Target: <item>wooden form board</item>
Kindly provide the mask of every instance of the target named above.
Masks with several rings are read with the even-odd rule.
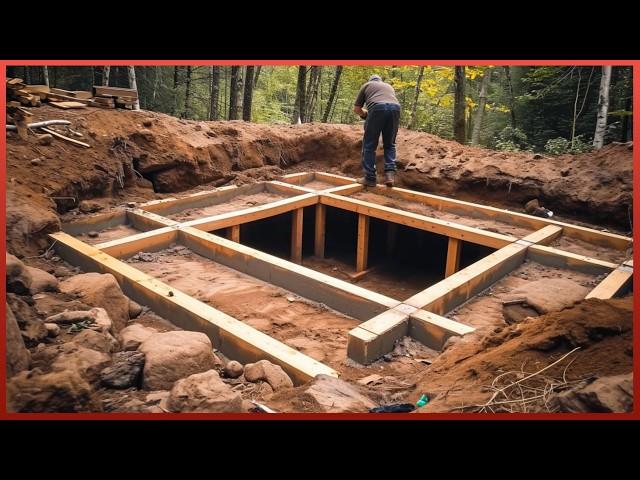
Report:
[[[315,218],[314,241],[314,255],[319,258],[324,258],[325,246],[326,224],[326,208],[323,204],[317,203],[315,209]]]
[[[303,208],[298,208],[292,211],[291,241],[291,261],[300,264],[302,263],[302,250],[303,228],[303,215],[304,211]]]
[[[57,233],[50,236],[56,241],[56,249],[63,258],[73,264],[84,264],[86,270],[113,274],[125,293],[136,302],[149,306],[156,312],[184,329],[201,331],[209,336],[214,347],[230,358],[246,363],[266,359],[282,367],[292,378],[296,384],[305,383],[319,374],[338,376],[334,370],[236,319],[120,261],[64,233]]]
[[[445,273],[445,278],[450,276],[457,272],[459,269],[461,253],[461,247],[462,243],[460,240],[450,237],[449,236],[448,242],[447,255]]]
[[[629,289],[633,280],[633,270],[630,268],[623,265],[612,271],[612,272],[586,296],[586,299],[592,298],[605,299],[609,299],[622,294],[626,293]]]
[[[356,259],[356,274],[367,269],[369,237],[369,217],[360,213],[358,216],[357,238]]]

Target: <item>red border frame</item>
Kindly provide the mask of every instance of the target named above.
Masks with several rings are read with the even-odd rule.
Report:
[[[636,396],[633,413],[625,414],[495,414],[449,413],[379,415],[371,414],[308,414],[294,413],[270,414],[188,414],[104,413],[90,414],[86,413],[66,414],[10,414],[6,412],[6,368],[0,368],[0,420],[222,420],[279,420],[283,419],[318,420],[330,419],[347,420],[416,420],[420,421],[437,420],[610,420],[640,419],[640,406]],[[293,66],[298,65],[338,65],[361,66],[390,65],[506,65],[529,66],[590,66],[594,65],[633,66],[633,108],[634,114],[633,137],[634,145],[640,145],[640,122],[637,114],[640,110],[640,60],[634,60],[8,60],[0,60],[0,84],[6,83],[6,66],[90,66],[109,65],[162,66],[253,65]],[[640,149],[636,147],[633,154],[633,181],[634,185],[633,200],[633,236],[636,243],[637,227],[640,223],[639,193],[636,187],[640,182]],[[640,306],[640,296],[634,296],[634,394],[640,390],[640,382],[637,356],[640,351],[640,336],[638,330],[638,313]],[[6,134],[0,137],[0,158],[2,163],[0,172],[1,188],[6,189]],[[6,191],[4,191],[0,203],[2,226],[0,230],[0,242],[6,246]],[[6,328],[0,330],[0,358],[6,359]],[[0,98],[0,112],[5,111],[6,99],[3,94]],[[5,131],[6,119],[3,114],[0,118],[0,128]],[[6,283],[0,286],[2,297],[6,302]],[[636,248],[634,252],[634,264],[638,264],[640,256]],[[638,271],[634,270],[634,282],[638,286]],[[6,265],[2,263],[2,273],[6,274]]]

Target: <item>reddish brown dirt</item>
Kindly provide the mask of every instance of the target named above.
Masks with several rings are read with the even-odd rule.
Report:
[[[141,232],[129,225],[120,225],[95,232],[99,235],[96,237],[92,237],[87,234],[81,234],[76,237],[84,242],[92,245],[114,240],[137,234]]]
[[[82,199],[96,198],[106,206],[120,205],[127,201],[141,201],[163,197],[158,192],[177,192],[204,184],[216,186],[231,182],[240,184],[259,179],[272,179],[287,169],[291,171],[319,169],[356,175],[360,173],[361,126],[327,124],[277,125],[250,124],[243,122],[201,122],[181,120],[159,113],[95,109],[61,111],[49,106],[33,109],[33,121],[66,118],[93,148],[85,149],[57,140],[48,146],[40,145],[33,135],[26,142],[13,133],[7,133],[7,241],[10,251],[22,255],[33,255],[47,246],[45,234],[59,229],[58,214],[74,209]],[[521,207],[525,201],[537,197],[554,212],[594,223],[610,224],[627,232],[632,194],[632,151],[626,145],[611,145],[594,154],[534,159],[533,154],[496,152],[480,148],[465,146],[424,133],[401,130],[397,138],[400,163],[399,185],[415,189],[501,206]],[[34,167],[29,161],[40,157],[43,161]]]
[[[265,204],[287,198],[287,196],[264,192],[248,195],[241,195],[232,198],[222,203],[212,205],[205,207],[185,210],[168,216],[167,217],[173,220],[181,222],[192,220],[239,210],[247,209],[256,206]]]

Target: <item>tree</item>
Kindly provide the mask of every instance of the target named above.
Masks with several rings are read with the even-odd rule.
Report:
[[[329,97],[323,116],[322,121],[323,123],[327,123],[332,108],[336,97],[336,94],[341,75],[343,70],[343,66],[337,66],[336,68],[335,75],[333,80]]]
[[[454,79],[455,87],[454,112],[454,138],[460,143],[464,144],[466,141],[466,123],[465,114],[466,108],[465,85],[465,66],[456,66]]]
[[[258,82],[258,78],[260,74],[261,70],[261,66],[257,66],[255,69],[254,82],[254,88],[257,87]]]
[[[47,86],[49,86],[49,81],[48,68],[47,66],[43,66],[43,74],[44,84]]]
[[[218,106],[220,87],[220,71],[221,67],[217,66],[211,66],[211,75],[212,79],[211,83],[210,104],[209,120],[219,120],[219,110]]]
[[[231,66],[230,93],[229,115],[228,120],[237,120],[239,117],[239,97],[238,93],[239,89],[238,87],[239,83],[239,71],[241,67],[237,66]]]
[[[594,148],[598,149],[602,148],[604,141],[604,137],[607,125],[607,118],[609,103],[609,96],[612,67],[610,66],[602,66],[602,74],[599,94],[597,120],[593,143]]]
[[[305,121],[305,111],[306,103],[305,99],[306,77],[306,66],[298,66],[298,75],[295,100],[294,109],[291,121],[294,124],[299,122],[304,123]]]
[[[479,95],[479,102],[478,107],[474,121],[471,142],[472,145],[478,145],[479,143],[481,128],[487,100],[487,91],[491,76],[491,70],[489,67],[485,72],[482,80]]]
[[[189,118],[190,113],[189,108],[191,92],[192,66],[188,66],[186,71],[185,86],[185,100],[183,118]]]
[[[408,127],[409,129],[413,129],[415,127],[417,108],[420,91],[421,87],[420,87],[422,80],[425,66],[421,66],[418,73],[418,78],[417,76],[413,105],[410,119]]]
[[[175,116],[177,112],[178,99],[177,90],[179,83],[179,67],[175,65],[173,75],[173,100],[171,112],[171,116]]]
[[[105,66],[103,69],[102,81],[102,85],[104,86],[108,86],[109,84],[110,71],[111,67],[109,66]]]
[[[252,107],[252,103],[254,84],[253,76],[255,67],[251,66],[247,66],[246,69],[245,83],[244,87],[243,110],[243,121],[251,121]]]
[[[509,102],[512,128],[516,129],[515,100],[512,81],[511,76],[511,66],[505,66],[504,69],[507,82],[508,89],[509,95]]]
[[[307,122],[312,122],[316,106],[316,102],[318,95],[319,87],[321,79],[322,67],[318,66],[311,66],[311,73],[306,94],[307,106],[305,116]]]
[[[138,94],[138,90],[137,88],[135,68],[134,66],[129,66],[128,68],[129,88],[130,88],[136,91],[136,94]],[[140,110],[140,104],[139,97],[137,97],[133,107],[134,110]]]

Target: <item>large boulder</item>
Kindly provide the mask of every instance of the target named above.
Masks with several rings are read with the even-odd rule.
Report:
[[[55,292],[59,291],[59,282],[56,277],[41,269],[25,266],[32,279],[29,291],[33,295],[46,291]]]
[[[223,412],[227,413],[236,412],[242,412],[242,399],[239,393],[233,391],[230,386],[223,382],[215,370],[210,370],[203,373],[198,373],[177,381],[171,389],[167,404],[170,411],[175,412]]]
[[[221,362],[213,353],[211,342],[208,337],[203,333],[187,331],[172,331],[153,334],[140,345],[139,350],[144,353],[146,357],[143,375],[143,388],[149,390],[166,390],[172,387],[175,381],[196,373],[206,372]]]
[[[97,380],[100,372],[110,364],[112,358],[108,354],[87,348],[72,342],[46,347],[36,352],[33,356],[33,366],[54,371],[74,370],[78,372],[87,382],[93,382]]]
[[[252,382],[264,381],[268,383],[274,391],[284,388],[293,388],[293,383],[291,379],[280,366],[274,364],[266,360],[261,360],[252,364],[246,364],[244,368],[244,376],[247,381]]]
[[[550,399],[550,404],[556,406],[563,412],[578,413],[585,412],[608,413],[627,413],[633,411],[633,382],[632,373],[622,375],[603,377],[585,385],[581,384],[569,390],[558,393]]]
[[[31,356],[25,345],[16,320],[8,304],[6,304],[6,366],[7,378],[12,377],[21,371],[29,368]]]
[[[14,412],[33,413],[54,412],[65,413],[88,412],[98,412],[102,410],[99,402],[94,398],[92,388],[76,370],[59,371],[43,374],[36,370],[27,372],[22,372],[8,381],[7,386],[7,406],[9,411]]]
[[[103,370],[100,374],[101,383],[108,388],[123,389],[135,386],[138,387],[141,382],[142,372],[145,361],[145,354],[141,352],[131,351],[117,352],[113,357],[113,364]]]
[[[6,285],[7,291],[21,295],[25,295],[29,294],[32,281],[32,277],[24,263],[14,256],[6,252]]]
[[[124,295],[117,282],[114,276],[110,274],[87,273],[74,276],[60,283],[60,290],[64,293],[74,294],[78,296],[82,302],[92,306],[104,308],[113,322],[113,329],[115,334],[125,327],[129,317],[129,299]]]
[[[134,323],[121,330],[119,336],[123,350],[128,351],[137,349],[148,338],[155,333],[158,333],[156,329],[150,328],[137,323]]]
[[[89,329],[85,329],[75,335],[71,341],[76,344],[90,349],[105,353],[111,353],[116,352],[119,348],[119,342],[109,333],[100,332]]]
[[[367,412],[378,405],[361,393],[357,388],[346,382],[335,377],[322,374],[316,376],[309,388],[306,389],[303,396],[317,405],[321,411],[328,413],[353,412]]]

